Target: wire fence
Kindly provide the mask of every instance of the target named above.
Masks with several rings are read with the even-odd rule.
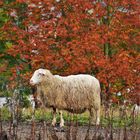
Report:
[[[10,98],[9,107],[9,116],[8,120],[4,120],[5,115],[1,107],[0,110],[0,140],[133,140],[140,140],[140,112],[135,112],[137,111],[133,110],[137,108],[130,108],[129,105],[123,104],[125,105],[115,106],[111,103],[108,107],[102,106],[101,117],[101,121],[100,125],[90,125],[90,123],[87,118],[86,123],[81,122],[83,116],[81,114],[80,117],[74,114],[68,113],[65,116],[65,126],[61,127],[57,124],[54,128],[51,124],[51,119],[50,118],[45,116],[45,110],[42,110],[40,114],[38,116],[40,117],[39,121],[35,116],[36,116],[35,108],[31,111],[29,115],[29,119],[25,118],[23,122],[23,118],[22,120],[24,114],[20,111],[20,100],[18,100],[16,96],[19,94],[17,90],[15,90],[11,99]],[[73,116],[75,115],[75,119]]]
[[[22,120],[17,119],[17,123],[16,121],[15,123],[12,116],[10,120],[5,121],[1,119],[0,120],[0,140],[133,140],[140,140],[140,125],[139,114],[136,115],[130,114],[134,112],[133,111],[128,113],[126,109],[122,110],[120,108],[119,115],[119,119],[115,122],[115,118],[116,112],[113,107],[108,110],[105,111],[108,111],[103,113],[103,116],[107,117],[103,119],[107,120],[106,124],[102,118],[101,123],[101,124],[97,126],[98,125],[91,126],[90,123],[82,124],[79,123],[78,120],[74,120],[70,119],[66,121],[65,126],[62,128],[59,127],[59,125],[55,127],[51,126],[51,122],[46,120],[41,120],[39,121],[34,118],[30,120],[20,121]],[[116,122],[119,126],[114,126]],[[0,119],[2,114],[0,110]]]

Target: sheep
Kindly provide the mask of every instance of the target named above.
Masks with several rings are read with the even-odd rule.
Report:
[[[0,97],[0,108],[2,108],[5,104],[6,106],[7,101],[6,97]]]
[[[90,113],[90,123],[93,124],[99,125],[100,121],[100,108],[101,104],[100,93],[101,90],[99,81],[94,77],[90,75],[86,74],[82,74],[65,76],[53,75],[49,70],[45,69],[37,69],[33,74],[30,80],[30,84],[37,87],[37,91],[39,95],[39,97],[42,103],[45,107],[52,107],[54,111],[54,117],[52,123],[54,126],[56,122],[55,114],[56,110],[56,109],[61,110],[65,110],[69,112],[79,114],[85,112],[87,109]],[[62,116],[62,111],[60,114],[60,127],[64,126],[64,120]]]
[[[135,118],[139,116],[140,114],[140,104],[134,104],[133,108],[132,111],[133,109],[133,114]]]
[[[30,103],[31,106],[34,111],[35,109],[35,100],[33,95],[29,95],[27,98]]]

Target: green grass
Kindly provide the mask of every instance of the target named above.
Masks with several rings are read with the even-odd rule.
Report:
[[[133,124],[133,119],[129,117],[130,118],[124,119],[123,119],[119,117],[114,117],[111,119],[107,118],[103,118],[102,116],[101,120],[102,126],[106,127],[111,125],[114,129],[115,128],[121,127],[119,128],[127,127],[131,127]],[[140,120],[138,120],[140,119],[136,120],[137,124],[139,123],[140,125]]]
[[[140,127],[140,116],[138,116],[134,121],[132,116],[130,116],[130,113],[121,117],[120,116],[118,109],[116,110],[114,110],[114,112],[112,116],[111,117],[109,116],[105,117],[104,113],[102,110],[101,122],[101,126],[105,127],[112,126],[114,128],[121,128],[126,127],[130,128],[134,126],[134,125]],[[72,114],[69,113],[64,111],[63,114],[63,115],[65,122],[71,122],[69,121],[78,122],[79,125],[88,125],[89,123],[89,113],[87,112],[84,113],[82,114],[75,115],[74,113],[72,118]],[[34,117],[36,121],[39,121],[44,120],[50,123],[51,123],[52,117],[52,110],[46,109],[47,110],[37,109],[35,112],[35,117]],[[20,116],[18,120],[26,121],[28,120],[32,120],[32,115],[33,113],[31,108],[27,108],[29,109],[25,109]],[[3,107],[1,110],[1,115],[0,119],[4,121],[7,121],[11,119],[11,115],[6,107]],[[60,118],[59,113],[57,113],[57,120],[59,123]]]
[[[9,112],[7,107],[4,107],[0,109],[0,120],[7,121],[10,119],[11,115]]]

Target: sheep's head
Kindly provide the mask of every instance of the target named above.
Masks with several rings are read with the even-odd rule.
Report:
[[[46,69],[39,69],[37,70],[36,70],[30,80],[30,84],[33,85],[37,85],[44,81],[46,78],[52,75],[50,71]]]

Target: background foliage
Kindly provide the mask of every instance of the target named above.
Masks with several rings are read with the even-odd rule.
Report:
[[[94,75],[100,80],[102,88],[102,96],[103,94],[108,101],[111,98],[114,103],[125,99],[131,99],[135,101],[139,99],[140,69],[140,47],[139,49],[140,41],[140,3],[136,0],[86,0],[88,1],[80,0],[44,0],[40,1],[30,0],[2,0],[0,3],[0,83],[1,91],[6,90],[12,90],[16,87],[28,87],[28,82],[32,72],[39,67],[50,69],[55,74],[66,75],[73,74],[86,73]],[[116,96],[119,92],[121,93],[120,97]]]

